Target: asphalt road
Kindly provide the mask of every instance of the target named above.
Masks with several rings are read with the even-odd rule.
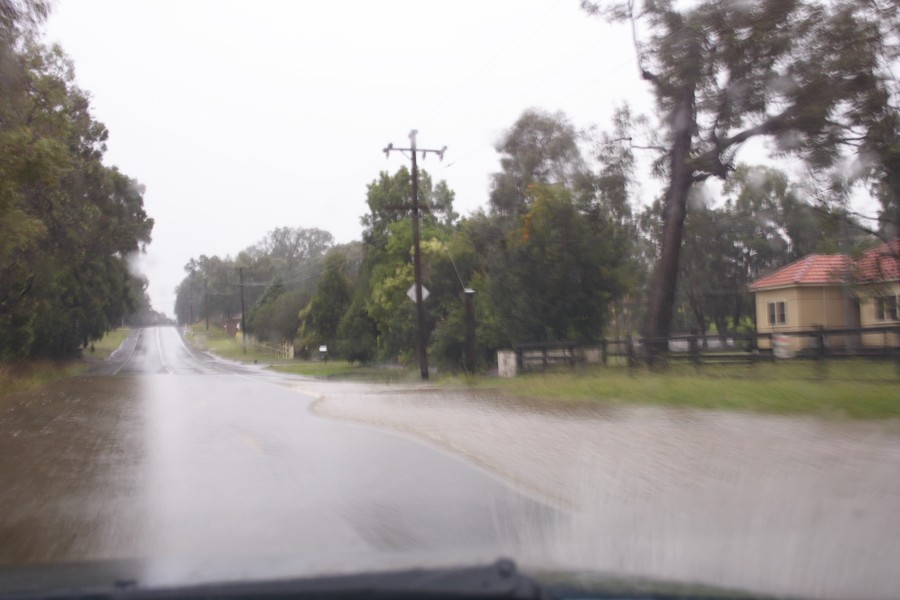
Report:
[[[566,517],[563,513],[515,490],[493,476],[445,452],[406,436],[316,417],[307,411],[312,399],[288,388],[278,376],[218,360],[187,348],[174,327],[148,328],[137,333],[94,375],[62,382],[40,392],[0,400],[0,564],[5,570],[25,566],[132,560],[143,566],[116,577],[153,578],[167,580],[252,576],[261,564],[260,574],[339,566],[346,557],[435,556],[494,558],[534,542]],[[224,572],[211,565],[229,565]]]

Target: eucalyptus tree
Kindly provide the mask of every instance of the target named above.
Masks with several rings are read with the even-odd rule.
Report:
[[[104,125],[93,118],[87,94],[76,85],[73,65],[58,46],[44,47],[23,34],[10,45],[7,5],[0,5],[6,67],[15,67],[16,83],[3,89],[9,94],[0,98],[0,323],[0,356],[7,358],[30,356],[71,356],[121,322],[130,313],[141,308],[143,288],[128,267],[129,256],[142,251],[149,242],[153,223],[143,208],[143,186],[103,162],[108,133]],[[40,3],[15,3],[22,10],[40,11]]]
[[[495,214],[513,216],[523,213],[528,207],[529,197],[527,190],[530,184],[571,186],[584,174],[586,167],[578,143],[578,132],[563,112],[551,113],[534,109],[525,111],[502,137],[496,146],[500,159],[501,170],[491,176],[490,207]]]
[[[898,1],[890,0],[818,2],[813,0],[779,2],[736,0],[706,0],[684,4],[666,0],[624,1],[581,0],[585,10],[632,24],[640,76],[650,85],[663,118],[666,136],[663,166],[668,185],[662,203],[662,231],[659,256],[654,274],[645,333],[653,338],[668,335],[674,303],[679,260],[690,187],[711,177],[726,179],[734,167],[734,155],[745,141],[761,135],[774,140],[779,153],[797,155],[816,167],[824,167],[850,155],[868,165],[868,173],[893,207],[897,201],[897,121],[896,86],[890,67],[897,60]],[[651,352],[663,351],[665,344],[650,345]]]

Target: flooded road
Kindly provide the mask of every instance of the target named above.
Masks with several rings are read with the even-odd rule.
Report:
[[[571,412],[519,404],[487,392],[306,380],[217,359],[186,347],[175,328],[156,328],[135,334],[92,376],[61,382],[34,394],[0,397],[0,586],[39,567],[38,577],[59,586],[72,587],[70,572],[57,566],[100,562],[90,582],[135,581],[142,585],[268,578],[387,567],[471,563],[510,555],[527,568],[568,569],[714,585],[801,598],[895,598],[900,584],[900,424],[622,406]]]
[[[508,554],[563,514],[456,457],[410,437],[315,417],[308,410],[312,398],[280,384],[278,377],[191,351],[173,328],[147,328],[124,344],[99,374],[65,381],[36,393],[2,398],[0,407],[0,566],[12,566],[135,559],[145,566],[128,577],[164,581],[255,574],[253,565],[264,564],[262,575],[292,573],[301,562],[328,565],[334,556],[451,555],[489,559]],[[237,571],[214,571],[213,564],[241,565]]]

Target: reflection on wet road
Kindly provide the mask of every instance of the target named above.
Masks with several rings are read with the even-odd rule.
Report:
[[[14,565],[119,559],[158,559],[178,564],[180,559],[384,554],[388,552],[437,552],[489,558],[510,552],[562,516],[555,510],[520,493],[457,458],[411,438],[314,417],[307,410],[312,399],[278,384],[268,375],[191,351],[173,328],[147,328],[132,336],[100,374],[67,381],[35,394],[4,398],[0,413],[0,565]]]

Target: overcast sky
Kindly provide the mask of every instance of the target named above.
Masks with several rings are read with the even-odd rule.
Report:
[[[274,1],[60,0],[45,28],[47,42],[59,42],[75,63],[78,82],[92,97],[94,115],[111,130],[106,162],[146,185],[145,208],[155,220],[152,243],[141,262],[155,309],[173,314],[174,290],[189,259],[204,254],[234,255],[278,226],[317,227],[331,232],[339,243],[359,239],[367,185],[383,170],[394,171],[408,161],[396,153],[387,160],[381,150],[389,142],[405,146],[410,129],[419,129],[419,147],[449,147],[443,164],[430,156],[422,166],[457,192],[457,211],[466,214],[486,204],[489,174],[499,169],[494,143],[527,107],[565,111],[577,127],[607,126],[614,108],[626,100],[642,111],[652,110],[652,101],[638,77],[628,30],[582,13],[577,0],[409,0],[324,2]]]

